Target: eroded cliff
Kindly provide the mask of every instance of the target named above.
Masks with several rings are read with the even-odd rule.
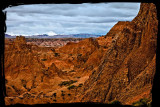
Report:
[[[118,22],[105,37],[107,38],[112,36],[112,42],[109,48],[105,53],[99,66],[97,70],[93,71],[88,80],[85,82],[81,92],[73,101],[77,102],[100,102],[107,103],[112,101],[117,100],[125,104],[131,104],[135,101],[137,101],[142,98],[147,98],[151,100],[151,92],[152,84],[156,66],[155,62],[156,60],[156,50],[157,40],[158,24],[156,8],[153,3],[142,3],[138,15],[130,22]]]
[[[156,67],[156,56],[157,40],[158,24],[156,6],[152,3],[141,3],[140,11],[136,17],[130,22],[119,22],[104,36],[96,38],[90,38],[82,40],[76,43],[68,42],[65,46],[57,48],[49,47],[40,47],[36,45],[31,44],[27,44],[24,37],[17,37],[14,42],[8,41],[6,39],[5,50],[5,64],[6,84],[6,88],[7,94],[6,101],[6,105],[20,103],[26,104],[49,103],[88,102],[94,102],[109,103],[116,100],[120,101],[123,104],[131,104],[136,101],[140,100],[142,98],[146,98],[152,101],[152,95],[151,91],[153,82],[153,78],[155,73]]]

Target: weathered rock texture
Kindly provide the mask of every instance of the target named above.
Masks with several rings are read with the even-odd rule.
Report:
[[[82,40],[78,43],[68,42],[65,46],[57,48],[51,47],[40,47],[36,45],[31,44],[27,44],[24,37],[17,37],[13,42],[6,39],[5,48],[5,64],[6,86],[7,96],[5,99],[7,105],[12,104],[21,103],[26,104],[49,103],[57,103],[80,102],[97,102],[108,103],[117,100],[124,104],[130,104],[143,98],[147,98],[152,101],[151,90],[156,67],[156,54],[157,40],[158,24],[156,8],[153,3],[142,3],[138,15],[130,22],[119,22],[104,36],[96,38],[90,38]],[[48,41],[52,42],[51,40]]]
[[[125,104],[133,104],[131,103],[145,97],[151,99],[151,92],[152,84],[156,66],[156,50],[157,40],[158,24],[156,8],[153,3],[142,3],[138,15],[130,22],[118,22],[105,37],[107,38],[112,36],[113,38],[111,45],[105,53],[99,66],[97,70],[93,71],[89,78],[85,83],[80,94],[72,101],[79,102],[101,102],[105,103],[117,100]]]

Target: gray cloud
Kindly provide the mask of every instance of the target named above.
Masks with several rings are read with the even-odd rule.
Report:
[[[98,3],[92,4],[88,3],[85,3],[81,4],[48,4],[26,5],[22,5],[9,8],[6,9],[7,13],[7,22],[6,20],[7,28],[7,33],[12,34],[24,34],[28,35],[37,34],[42,34],[50,32],[54,32],[58,34],[66,34],[81,33],[85,33],[102,34],[102,35],[106,34],[113,25],[119,21],[131,21],[138,13],[140,7],[140,3]]]

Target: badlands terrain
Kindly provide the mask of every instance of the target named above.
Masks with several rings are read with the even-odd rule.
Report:
[[[27,44],[29,44],[33,45],[31,44],[36,45],[42,47],[52,47],[56,48],[61,47],[65,45],[69,42],[73,42],[76,43],[84,39],[82,38],[26,38],[25,40]],[[14,38],[6,38],[6,41],[11,42],[12,42],[16,39]]]
[[[36,42],[33,40],[27,40],[22,35],[13,40],[9,39],[5,39],[5,79],[7,96],[5,98],[6,105],[21,103],[19,104],[35,104],[58,103],[90,102],[94,102],[109,103],[117,101],[125,105],[131,105],[135,102],[141,99],[147,99],[147,103],[152,102],[152,95],[151,91],[153,83],[153,79],[156,68],[156,56],[157,40],[158,24],[156,6],[152,3],[141,3],[140,11],[136,17],[130,22],[123,22],[121,21],[114,25],[112,29],[104,36],[95,38],[79,39],[71,39],[66,42],[63,41],[63,39],[59,40],[60,46],[49,40],[49,42],[43,42],[43,40],[39,40]]]

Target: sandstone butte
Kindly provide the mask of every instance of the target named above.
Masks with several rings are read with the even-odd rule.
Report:
[[[130,22],[119,22],[104,36],[96,38],[88,38],[81,41],[77,43],[69,42],[64,46],[59,48],[49,47],[44,47],[31,44],[27,43],[24,37],[21,36],[16,38],[13,42],[5,40],[5,76],[6,90],[7,96],[5,97],[5,101],[6,105],[21,103],[22,104],[32,104],[55,103],[62,103],[85,102],[94,102],[109,103],[113,101],[120,101],[123,105],[128,104],[130,105],[134,102],[138,101],[142,98],[146,98],[152,101],[152,95],[151,91],[153,83],[153,78],[155,73],[156,67],[156,54],[157,40],[158,24],[156,6],[152,3],[141,3],[140,10],[137,16]]]

